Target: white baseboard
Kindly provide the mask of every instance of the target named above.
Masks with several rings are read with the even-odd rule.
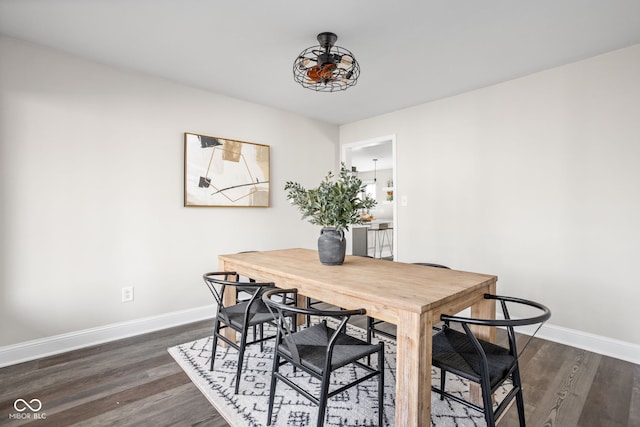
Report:
[[[537,337],[600,354],[623,360],[640,365],[640,345],[615,339],[553,325],[545,324],[536,335]]]
[[[516,332],[530,335],[534,333],[539,338],[582,349],[592,352],[623,360],[640,365],[640,345],[602,336],[545,323],[536,333],[536,327],[518,327]],[[465,317],[470,316],[470,309],[466,309],[457,315]],[[503,318],[500,312],[496,314],[497,318]]]
[[[202,320],[211,318],[215,308],[214,304],[202,307],[186,310],[125,322],[35,340],[4,347],[0,347],[0,368],[11,365],[57,354],[102,343]],[[557,326],[546,324],[537,333],[537,337],[627,361],[636,364],[640,364],[640,345]]]
[[[215,312],[215,304],[201,307],[163,314],[155,316],[78,331],[30,341],[8,346],[0,347],[0,368],[11,365],[103,343],[172,327],[184,324],[212,318]]]

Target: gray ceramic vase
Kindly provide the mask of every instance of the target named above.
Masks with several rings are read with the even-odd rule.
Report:
[[[340,265],[344,262],[346,250],[346,240],[343,231],[338,231],[333,227],[323,227],[321,233],[318,239],[318,249],[320,261],[323,265]]]

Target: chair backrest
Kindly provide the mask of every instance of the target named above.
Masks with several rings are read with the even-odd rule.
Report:
[[[218,304],[218,310],[224,307],[224,295],[227,288],[231,287],[244,292],[252,296],[247,303],[251,306],[256,301],[260,301],[260,297],[264,291],[275,287],[274,283],[264,283],[239,281],[239,275],[235,272],[210,272],[202,275],[205,283]]]
[[[278,325],[278,337],[277,342],[281,341],[285,343],[294,360],[295,363],[300,363],[300,359],[296,345],[293,342],[291,336],[297,331],[296,320],[297,316],[292,316],[292,314],[324,318],[323,321],[326,326],[326,318],[333,318],[337,320],[338,324],[328,342],[328,347],[327,356],[330,361],[334,345],[340,333],[343,333],[347,323],[351,316],[358,315],[365,315],[366,309],[344,310],[322,310],[292,306],[282,302],[285,294],[298,294],[298,289],[274,289],[266,291],[262,295],[262,300],[267,306],[273,315]]]
[[[508,336],[510,354],[515,358],[514,363],[516,363],[519,356],[514,328],[521,326],[538,325],[535,331],[531,334],[529,339],[525,345],[523,351],[540,328],[551,316],[551,311],[545,305],[529,300],[513,297],[488,294],[485,294],[483,298],[495,300],[500,303],[503,319],[482,319],[445,315],[441,315],[441,319],[448,327],[451,322],[459,323],[462,326],[470,341],[475,348],[483,363],[487,363],[486,355],[479,341],[471,330],[470,325],[493,327],[501,327],[506,329]],[[536,314],[528,317],[512,319],[508,307],[518,305],[531,307],[537,311]]]
[[[548,307],[540,303],[524,299],[513,297],[488,294],[484,294],[484,299],[492,299],[500,302],[504,319],[481,319],[455,316],[445,315],[441,315],[441,320],[446,321],[452,321],[470,324],[485,326],[512,327],[522,326],[545,323],[551,317],[551,312]],[[534,308],[540,310],[539,315],[523,318],[511,319],[508,309],[507,303],[517,304]]]

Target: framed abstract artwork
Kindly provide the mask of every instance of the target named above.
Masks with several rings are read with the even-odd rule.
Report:
[[[190,133],[184,133],[185,174],[184,183],[184,207],[269,207],[270,193],[270,146]]]

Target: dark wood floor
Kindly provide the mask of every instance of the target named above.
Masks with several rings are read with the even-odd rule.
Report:
[[[0,425],[105,426],[111,425],[138,426],[203,426],[220,427],[228,425],[217,413],[166,351],[168,347],[203,337],[210,333],[212,321],[205,321],[88,348],[0,369]],[[601,355],[535,338],[523,356],[522,366],[528,426],[589,427],[640,426],[640,366]],[[41,414],[46,414],[46,420],[9,420],[9,414],[15,414],[14,403],[19,397],[28,400],[36,398],[42,402]],[[516,408],[512,407],[500,422],[500,426],[517,426]]]

